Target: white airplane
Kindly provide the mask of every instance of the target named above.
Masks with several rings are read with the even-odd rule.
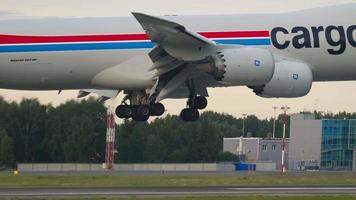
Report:
[[[159,102],[167,98],[188,98],[187,105],[181,112],[181,118],[185,121],[196,121],[199,117],[199,111],[207,106],[208,87],[248,86],[259,96],[270,98],[288,98],[305,96],[309,93],[313,81],[337,81],[356,80],[356,4],[334,6],[317,8],[287,13],[275,14],[222,15],[204,16],[173,16],[155,17],[140,13],[133,13],[134,17],[116,18],[96,18],[9,20],[0,20],[0,88],[27,90],[55,90],[80,89],[79,98],[91,93],[96,93],[106,98],[114,98],[122,90],[126,95],[121,104],[116,108],[116,113],[119,118],[132,118],[137,121],[145,121],[151,116],[161,116],[166,108]]]

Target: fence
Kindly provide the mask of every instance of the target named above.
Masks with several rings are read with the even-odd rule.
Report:
[[[112,170],[119,172],[230,172],[235,170],[235,166],[231,163],[192,163],[188,164],[115,164]],[[103,172],[108,171],[100,164],[86,164],[64,163],[52,164],[54,163],[45,163],[41,164],[35,163],[31,164],[27,163],[23,163],[18,165],[18,169],[22,172]],[[257,171],[275,171],[275,163],[262,162],[260,163],[256,163]]]
[[[168,172],[205,172],[228,171],[233,171],[233,165],[231,164],[200,163],[196,164],[118,164],[114,165],[113,170],[120,172],[138,172],[142,171],[159,172],[165,171]],[[39,164],[19,164],[18,169],[23,172],[89,172],[93,171],[98,172],[103,171],[101,172],[108,171],[100,164],[82,164],[68,163],[64,164],[64,163],[53,164],[47,163]]]

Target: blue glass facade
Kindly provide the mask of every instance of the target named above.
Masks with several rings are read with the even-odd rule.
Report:
[[[322,133],[321,156],[321,169],[346,170],[352,170],[353,155],[353,151],[356,147],[356,120],[322,120]]]

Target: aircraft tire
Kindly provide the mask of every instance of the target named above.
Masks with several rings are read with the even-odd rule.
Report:
[[[134,111],[132,116],[133,120],[138,121],[147,121],[149,119],[150,115],[150,107],[146,105],[139,105],[141,106],[136,106],[134,107]]]
[[[183,121],[189,122],[193,122],[198,120],[200,115],[198,110],[196,109],[188,108],[181,110],[180,116]]]
[[[165,110],[165,108],[163,104],[161,103],[155,103],[150,106],[150,110],[151,116],[162,116],[164,114]]]
[[[132,108],[130,106],[126,105],[120,105],[116,108],[115,113],[117,117],[122,119],[125,118],[130,118],[132,115]]]
[[[202,110],[206,108],[208,104],[208,102],[206,98],[207,97],[201,96],[197,96],[194,100],[194,104],[197,109]]]

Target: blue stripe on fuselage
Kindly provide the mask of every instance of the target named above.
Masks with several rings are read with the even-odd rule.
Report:
[[[74,43],[52,44],[35,44],[27,45],[29,44],[23,45],[0,45],[0,53],[5,53],[28,52],[42,52],[65,51],[78,51],[101,50],[113,50],[148,49],[153,48],[154,44],[149,41],[144,41],[140,42],[122,42],[88,43]],[[264,38],[262,39],[227,39],[213,40],[216,42],[222,44],[229,44],[254,46],[263,45],[270,45],[271,43],[270,39]]]
[[[214,40],[214,41],[221,44],[230,44],[241,45],[252,46],[267,45],[271,45],[271,40],[268,38],[264,39],[232,39]]]

